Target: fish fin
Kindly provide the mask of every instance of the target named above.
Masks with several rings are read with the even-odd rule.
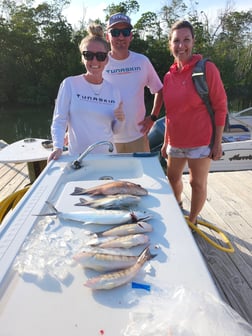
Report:
[[[35,214],[34,216],[57,216],[59,213],[59,211],[55,208],[53,204],[48,201],[44,202],[49,206],[50,210],[54,211],[50,213]]]
[[[86,193],[86,189],[78,187],[75,187],[74,191],[72,191],[74,192],[70,194],[72,195],[81,195]]]
[[[87,200],[83,198],[79,198],[79,200],[80,202],[73,205],[78,206],[87,206],[88,205],[88,201]]]
[[[39,217],[46,216],[55,216],[58,214],[54,212],[55,213],[49,213],[37,214],[33,214],[33,216],[41,216]]]
[[[138,219],[133,210],[130,210],[130,215],[133,223],[137,223],[139,219]]]
[[[108,231],[106,230],[102,230],[104,231],[92,232],[92,236],[93,235],[98,238],[102,237],[104,232]]]
[[[138,218],[138,221],[146,221],[150,219],[152,219],[153,216],[150,214],[146,214],[146,215],[140,218]]]
[[[60,213],[59,212],[56,208],[51,202],[47,201],[45,202],[52,211],[56,214]]]
[[[101,236],[102,235],[98,236],[98,234],[92,231],[85,231],[85,233],[84,231],[85,235],[90,236],[94,238],[97,238]]]

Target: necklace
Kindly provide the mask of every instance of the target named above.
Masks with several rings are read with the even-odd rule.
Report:
[[[103,83],[99,84],[95,84],[89,83],[90,86],[92,90],[95,95],[95,96],[99,96],[100,95],[103,88]]]

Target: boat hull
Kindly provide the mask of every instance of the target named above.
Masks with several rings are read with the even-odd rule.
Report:
[[[222,145],[223,151],[223,155],[220,160],[211,162],[210,171],[237,171],[248,170],[252,169],[252,146],[251,133],[248,127],[241,124],[235,124],[231,123],[229,131],[223,133],[223,141]],[[163,117],[158,120],[152,128],[149,134],[149,139],[151,151],[156,152],[160,151],[163,144],[165,125],[165,118]],[[163,167],[166,167],[166,160],[160,155],[160,162]],[[188,167],[185,167],[184,173],[188,172]]]

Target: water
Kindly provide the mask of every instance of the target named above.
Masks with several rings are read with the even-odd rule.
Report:
[[[27,107],[29,108],[0,108],[0,138],[10,144],[11,143],[22,139],[31,137],[34,138],[50,139],[50,127],[52,119],[53,107],[37,107],[33,108]]]

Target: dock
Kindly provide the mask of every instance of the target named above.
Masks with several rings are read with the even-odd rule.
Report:
[[[223,300],[229,304],[234,310],[248,322],[252,325],[252,191],[252,170],[248,171],[222,172],[209,173],[208,184],[208,194],[206,203],[200,215],[204,219],[221,229],[228,237],[235,249],[234,253],[227,253],[219,250],[208,243],[200,236],[194,233],[195,240],[198,246],[215,283]],[[30,183],[27,165],[25,163],[15,164],[0,164],[0,201],[12,193],[23,188]],[[183,178],[184,186],[183,203],[185,209],[189,209],[191,188],[190,190],[188,175],[184,173]],[[219,238],[217,234],[208,229],[202,228],[210,238],[219,242]]]
[[[200,215],[205,220],[221,229],[231,242],[235,250],[235,253],[227,253],[219,250],[209,244],[200,236],[194,233],[195,239],[222,298],[226,302],[248,322],[252,325],[252,170],[247,171],[217,172],[209,173],[208,180],[208,191],[206,203]],[[184,197],[183,202],[185,209],[189,209],[191,190],[189,182],[189,175],[183,175],[184,191]],[[219,236],[215,232],[200,226],[209,237],[220,244]]]
[[[30,181],[28,171],[28,165],[25,163],[13,164],[15,163],[8,163],[4,164],[0,163],[0,202],[4,199],[9,195],[17,191],[22,189],[30,183]]]

